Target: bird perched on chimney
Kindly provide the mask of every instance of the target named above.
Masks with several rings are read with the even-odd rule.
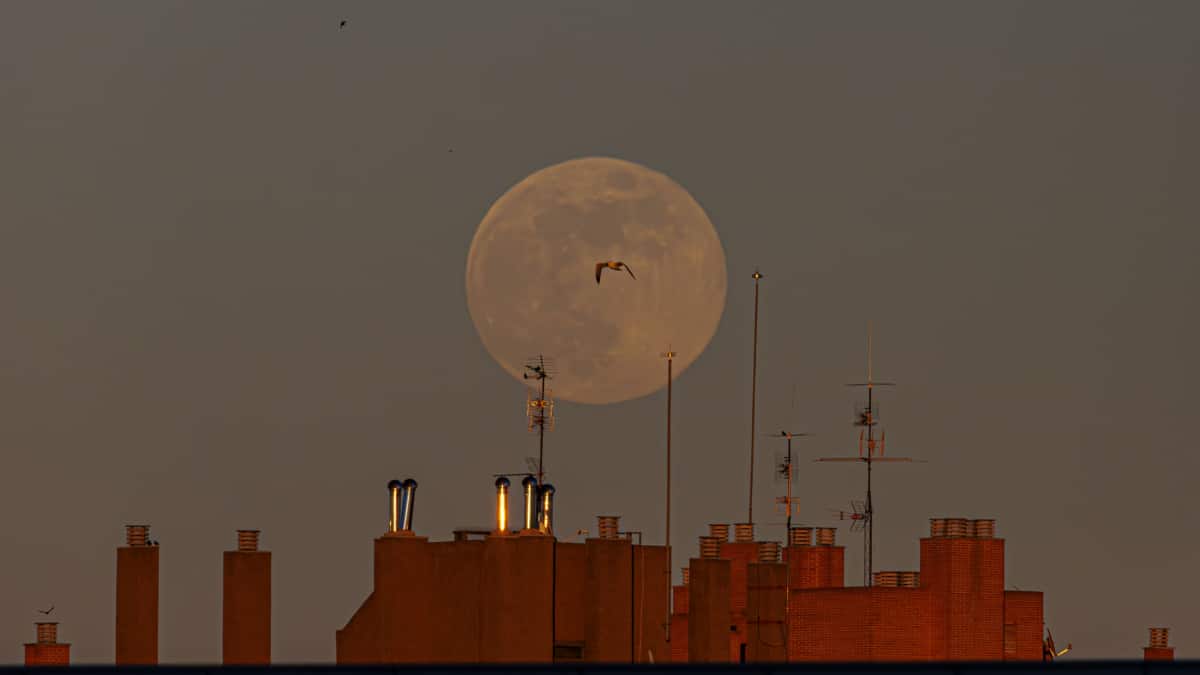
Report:
[[[597,284],[600,283],[602,271],[605,269],[610,269],[618,271],[622,270],[627,271],[634,280],[637,280],[631,269],[624,263],[620,261],[607,261],[605,262],[597,262],[595,268],[595,276]]]
[[[38,610],[41,614],[45,615],[49,615],[54,609],[54,605],[52,603],[49,609],[43,610]]]

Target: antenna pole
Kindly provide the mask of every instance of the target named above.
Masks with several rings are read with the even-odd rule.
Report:
[[[665,529],[667,592],[665,632],[667,644],[671,642],[671,606],[673,597],[672,580],[672,571],[671,526],[671,429],[673,368],[673,359],[676,355],[669,346],[668,351],[661,355],[666,358],[668,363],[667,374],[666,462],[666,490],[665,505],[666,525]]]
[[[753,526],[753,499],[755,440],[756,394],[757,354],[759,302],[759,280],[764,276],[756,269],[752,276],[755,282],[753,344],[752,373],[750,452],[748,521]]]
[[[551,366],[547,364],[543,354],[529,360],[525,367],[528,372],[523,375],[524,379],[534,379],[539,381],[528,394],[526,413],[529,421],[529,431],[538,430],[538,452],[536,469],[530,466],[530,470],[535,472],[539,487],[544,484],[544,440],[548,425],[552,430],[554,424],[553,409],[553,401],[547,396],[553,393],[548,391],[546,381],[551,378]]]
[[[870,322],[868,322],[868,372],[866,381],[847,385],[867,388],[867,400],[865,408],[859,411],[855,426],[866,427],[865,432],[860,431],[858,457],[832,457],[820,458],[816,461],[857,461],[866,464],[867,473],[866,499],[862,516],[864,522],[864,551],[863,560],[864,586],[868,587],[873,585],[873,538],[874,512],[872,486],[872,472],[874,462],[904,462],[921,461],[906,457],[884,456],[883,437],[878,443],[874,437],[874,426],[878,424],[874,408],[873,391],[876,386],[894,386],[895,382],[878,382],[873,379],[873,348]],[[864,436],[866,441],[864,449],[863,444]]]
[[[544,485],[544,442],[545,422],[544,413],[539,422],[539,444],[538,467],[538,486]],[[540,400],[544,402],[546,398],[545,392],[546,384],[545,386],[546,379],[544,376],[540,378]]]
[[[793,464],[791,444],[792,438],[790,433],[787,438],[787,496],[786,501],[787,511],[785,541],[789,541],[792,525],[792,513],[793,509],[792,486]]]

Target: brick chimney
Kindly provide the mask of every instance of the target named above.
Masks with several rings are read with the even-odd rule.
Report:
[[[729,539],[730,526],[727,524],[709,524],[709,536],[719,539],[719,543],[726,543]]]
[[[126,525],[126,546],[117,548],[116,608],[115,627],[115,665],[156,665],[158,658],[158,618],[159,546],[149,539],[149,525]]]
[[[271,658],[271,552],[259,550],[259,530],[237,530],[237,551],[225,551],[223,556],[224,574],[223,600],[222,649],[223,663],[227,665],[268,665]]]
[[[70,645],[57,642],[57,622],[39,622],[35,624],[36,630],[36,643],[25,643],[25,666],[58,665],[69,665]]]
[[[1155,627],[1149,629],[1149,646],[1144,648],[1144,661],[1174,661],[1174,648],[1169,645],[1169,629],[1164,627]]]

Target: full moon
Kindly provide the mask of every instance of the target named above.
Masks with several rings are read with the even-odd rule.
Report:
[[[572,160],[536,171],[503,194],[486,213],[472,241],[466,265],[466,290],[469,313],[487,351],[509,373],[520,380],[530,358],[542,353],[555,368],[548,385],[557,398],[588,404],[607,404],[643,397],[666,387],[665,351],[675,351],[673,372],[676,377],[700,356],[715,332],[725,305],[727,277],[725,257],[718,235],[702,208],[682,187],[663,174],[627,161],[595,157]],[[597,262],[622,261],[632,271],[603,269],[599,285],[594,274]]]

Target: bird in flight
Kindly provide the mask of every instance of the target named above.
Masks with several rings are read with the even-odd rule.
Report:
[[[339,24],[339,28],[343,28],[347,25],[347,21],[345,20],[341,20]]]
[[[618,261],[609,261],[605,262],[597,262],[595,268],[595,275],[597,284],[600,283],[602,272],[605,268],[619,271],[623,270],[627,271],[634,280],[637,280],[632,271],[625,263]]]
[[[38,610],[40,614],[48,615],[54,610],[54,606],[53,604],[48,608],[50,609],[42,610]]]

